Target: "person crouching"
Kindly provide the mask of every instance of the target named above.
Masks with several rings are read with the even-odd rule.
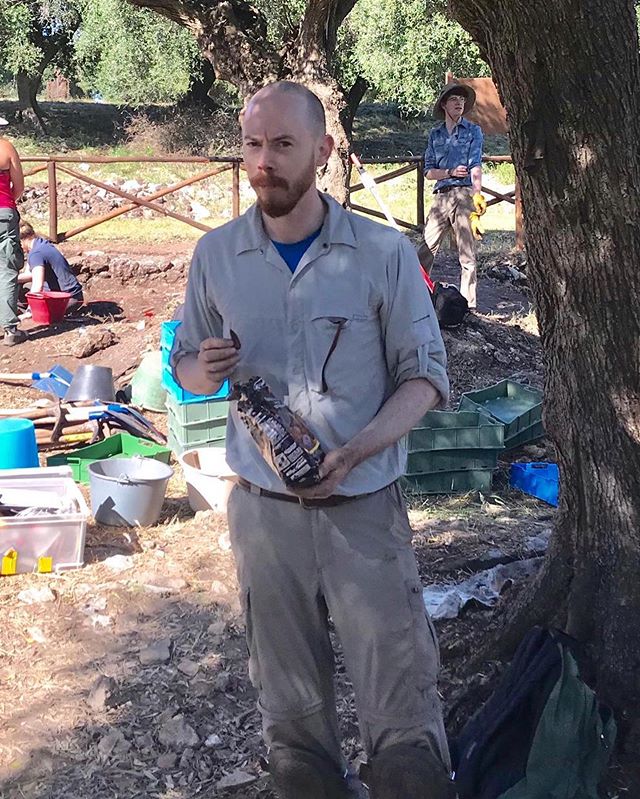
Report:
[[[63,254],[47,239],[37,235],[29,222],[22,221],[20,225],[20,239],[26,258],[26,264],[19,276],[19,281],[21,285],[31,284],[29,290],[33,293],[45,291],[58,291],[70,293],[71,297],[67,306],[66,312],[81,305],[84,301],[82,287]]]

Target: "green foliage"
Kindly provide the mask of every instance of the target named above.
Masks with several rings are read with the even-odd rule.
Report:
[[[137,106],[150,103],[175,101],[187,93],[193,74],[197,71],[199,60],[198,48],[194,38],[187,30],[151,11],[134,8],[124,0],[87,0],[80,31],[75,42],[75,57],[80,85],[89,93],[100,95],[105,100]]]
[[[463,76],[479,76],[489,74],[487,65],[481,60],[478,50],[464,30],[446,15],[446,0],[359,0],[338,31],[338,40],[332,66],[339,83],[348,90],[358,76],[364,77],[371,86],[370,99],[395,103],[405,112],[419,112],[432,104],[441,86],[447,69]],[[298,27],[305,10],[306,0],[255,0],[254,4],[267,18],[269,40],[277,47]]]
[[[13,74],[24,68],[31,72],[38,63],[38,49],[29,42],[28,33],[30,26],[30,18],[29,9],[25,3],[11,5],[3,4],[0,8],[0,40],[4,42],[0,57],[2,67]]]
[[[418,112],[430,107],[442,86],[445,74],[449,70],[462,77],[475,77],[489,74],[487,64],[481,59],[477,48],[463,29],[447,16],[441,3],[422,0],[360,0],[344,24],[356,33],[353,41],[354,55],[362,75],[375,88],[376,100],[397,103],[404,112]]]
[[[4,0],[0,5],[0,41],[4,42],[0,54],[0,65],[6,70],[14,74],[21,71],[33,76],[39,74],[42,68],[53,59],[60,55],[60,49],[70,41],[79,21],[79,11],[81,0],[51,0],[43,2],[23,2],[19,0]]]
[[[305,0],[254,0],[253,4],[265,17],[267,21],[267,32],[269,41],[276,47],[280,47],[284,39],[288,37],[291,32],[296,30],[303,16],[306,4]]]
[[[38,75],[46,65],[44,48],[56,39],[61,45],[52,65],[76,79],[84,90],[110,101],[135,105],[175,101],[187,93],[193,75],[198,73],[199,53],[192,34],[153,11],[135,8],[125,0],[0,0],[0,67],[15,75],[19,70]],[[347,90],[360,75],[371,84],[369,99],[395,103],[407,113],[422,111],[433,103],[448,68],[463,77],[489,74],[477,50],[461,27],[446,16],[446,0],[359,0],[338,32],[338,45],[331,64],[339,81]],[[297,30],[309,0],[253,0],[266,19],[269,40],[277,48]]]

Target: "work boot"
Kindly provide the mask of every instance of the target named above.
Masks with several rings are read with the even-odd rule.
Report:
[[[22,343],[27,340],[27,334],[23,331],[14,326],[15,327],[10,327],[4,328],[4,335],[2,343],[6,346],[13,346]]]
[[[306,751],[289,749],[278,749],[269,754],[268,769],[281,799],[352,799],[352,795],[342,775],[331,762]]]
[[[456,793],[455,788],[443,764],[427,749],[400,744],[382,751],[361,767],[360,776],[364,784],[368,787],[370,799],[455,799]]]

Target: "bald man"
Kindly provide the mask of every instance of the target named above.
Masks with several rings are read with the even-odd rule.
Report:
[[[217,391],[224,379],[244,380],[258,374],[314,430],[327,454],[321,468],[321,482],[312,489],[290,492],[264,459],[232,404],[227,427],[227,462],[239,477],[228,501],[228,521],[246,619],[250,675],[257,690],[271,774],[282,799],[346,799],[357,795],[358,785],[346,766],[341,750],[333,682],[334,656],[329,635],[329,616],[340,639],[346,667],[354,689],[361,734],[369,760],[365,777],[372,799],[448,799],[453,796],[449,758],[437,690],[438,655],[435,632],[425,612],[405,504],[397,482],[404,470],[405,452],[399,441],[427,411],[447,401],[446,353],[412,245],[396,231],[350,213],[315,187],[316,170],[326,164],[333,148],[319,98],[298,84],[282,81],[258,91],[249,102],[242,119],[243,161],[258,202],[241,217],[205,235],[196,247],[189,276],[184,313],[172,355],[173,370],[184,388],[203,395]],[[229,331],[237,333],[242,347],[236,349]]]

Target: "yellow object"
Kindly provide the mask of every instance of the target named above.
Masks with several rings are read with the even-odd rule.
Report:
[[[487,202],[483,195],[479,192],[474,193],[472,198],[475,210],[476,213],[480,216],[486,212],[487,208]]]
[[[471,230],[475,240],[481,240],[485,232],[485,230],[480,220],[479,214],[476,212],[472,212],[470,215],[470,222]]]
[[[0,575],[6,576],[11,575],[15,575],[17,571],[17,562],[18,554],[16,550],[10,549],[2,558],[0,569]]]
[[[94,433],[88,432],[86,433],[80,433],[64,435],[60,437],[59,441],[65,443],[69,443],[89,441],[93,437]]]
[[[48,573],[52,572],[52,560],[53,560],[51,556],[42,556],[38,558],[37,569],[38,573]]]

